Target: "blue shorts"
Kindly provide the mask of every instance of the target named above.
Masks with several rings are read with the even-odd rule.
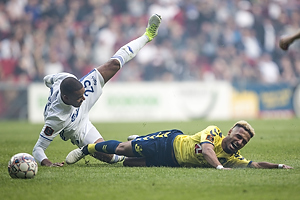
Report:
[[[161,166],[178,167],[180,166],[177,162],[174,155],[173,144],[173,142],[176,136],[179,135],[183,134],[181,130],[172,129],[174,130],[170,130],[162,131],[135,138],[137,139],[132,140],[132,149],[136,157],[145,157],[146,159],[146,166]]]

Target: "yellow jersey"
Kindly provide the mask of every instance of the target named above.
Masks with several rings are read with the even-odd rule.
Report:
[[[221,144],[224,137],[220,129],[216,126],[209,126],[200,132],[199,132],[194,135],[178,135],[174,140],[173,145],[175,157],[179,165],[185,167],[212,167],[205,159],[202,152],[201,144],[205,143],[209,143],[214,145],[214,150],[219,161],[225,167],[246,167],[250,165],[252,161],[248,161],[241,155],[239,151],[234,154],[228,154],[222,149]]]

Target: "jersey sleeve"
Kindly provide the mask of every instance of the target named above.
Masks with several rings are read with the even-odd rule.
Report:
[[[45,159],[47,159],[47,157],[45,153],[45,151],[53,140],[62,130],[62,125],[59,124],[55,126],[57,128],[52,128],[55,127],[50,124],[51,123],[46,123],[40,133],[38,140],[35,145],[32,153],[36,160],[40,163]]]
[[[86,75],[80,79],[80,81],[83,85],[85,89],[84,95],[85,97],[85,104],[81,106],[86,106],[86,109],[89,111],[98,100],[99,98],[102,94],[102,89],[104,85],[104,80],[101,74],[97,69],[94,69],[91,71]]]
[[[220,137],[222,137],[222,134],[220,129],[216,126],[210,126],[208,127],[202,131],[199,133],[201,133],[200,140],[200,144],[207,143],[209,143],[215,146],[215,145]]]
[[[46,141],[43,137],[39,136],[39,138],[35,145],[33,149],[33,152],[32,153],[37,162],[41,164],[41,162],[45,159],[47,159],[47,157],[45,153],[46,148],[50,145],[51,141],[47,140]]]

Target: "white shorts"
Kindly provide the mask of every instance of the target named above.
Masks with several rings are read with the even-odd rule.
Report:
[[[91,122],[89,122],[86,127],[85,131],[81,133],[84,133],[80,135],[78,144],[75,144],[79,147],[82,147],[88,144],[92,144],[93,143],[99,139],[103,139],[103,138],[99,132],[94,126]]]

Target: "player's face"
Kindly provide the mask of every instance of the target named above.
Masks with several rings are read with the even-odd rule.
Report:
[[[82,103],[85,99],[84,94],[85,90],[83,86],[80,90],[74,92],[72,95],[68,96],[68,103],[73,106],[76,107],[80,107]]]
[[[223,141],[224,141],[224,145],[223,148],[225,152],[231,154],[235,153],[242,148],[250,141],[251,137],[250,135],[244,128],[240,127],[235,127],[229,131],[228,136],[225,137]]]

